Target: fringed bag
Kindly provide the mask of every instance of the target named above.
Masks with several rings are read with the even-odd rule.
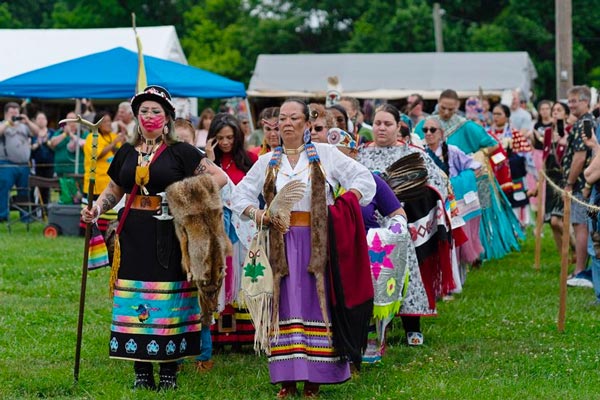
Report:
[[[92,224],[92,228],[90,242],[88,257],[88,270],[92,270],[101,268],[106,267],[110,265],[109,259],[109,255],[106,244],[104,238],[97,225],[98,224]]]
[[[266,250],[268,247],[266,243],[267,239],[268,231],[262,229],[262,222],[261,227],[252,240],[250,248],[244,261],[241,282],[241,288],[239,296],[240,302],[244,304],[248,310],[255,328],[254,349],[257,353],[263,351],[270,356],[270,338],[274,287],[273,280],[273,273]]]
[[[123,227],[123,224],[127,216],[138,190],[138,185],[135,185],[132,190],[127,202],[123,213],[120,219],[117,227],[115,231],[114,238],[112,262],[111,267],[109,279],[109,297],[113,299],[114,289],[118,276],[118,273],[120,266],[121,253],[119,236],[121,231]]]

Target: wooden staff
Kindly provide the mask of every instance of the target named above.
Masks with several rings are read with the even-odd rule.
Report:
[[[562,237],[561,260],[560,287],[559,313],[558,316],[558,331],[564,333],[566,309],[566,303],[567,285],[566,285],[569,260],[570,238],[570,223],[571,201],[570,192],[566,192],[563,197],[564,201],[563,228]]]
[[[535,249],[534,268],[538,271],[540,270],[541,258],[542,236],[544,219],[545,207],[544,194],[543,196],[544,189],[545,175],[543,172],[545,167],[542,167],[542,172],[539,177],[537,188],[537,214],[535,234]]]
[[[88,264],[90,242],[92,227],[92,223],[87,223],[85,233],[84,251],[82,267],[82,274],[80,294],[79,310],[77,332],[77,336],[74,371],[74,381],[78,382],[79,375],[80,357],[85,300],[87,280]],[[89,175],[88,200],[87,209],[91,210],[93,203],[94,188],[95,184],[98,149],[98,126],[102,123],[103,117],[94,125],[80,116],[82,115],[77,115],[77,119],[65,119],[59,122],[59,124],[70,122],[76,122],[84,125],[90,128],[92,133],[92,146],[91,161]]]

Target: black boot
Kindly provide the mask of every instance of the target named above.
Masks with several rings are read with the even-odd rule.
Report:
[[[156,385],[155,383],[153,374],[141,373],[136,373],[135,378],[134,385],[134,389],[141,389],[156,390]]]
[[[177,363],[175,362],[170,362],[166,363],[160,363],[159,382],[158,389],[159,391],[170,390],[175,390],[177,387],[176,383]]]
[[[140,362],[136,361],[134,364],[135,378],[134,385],[134,389],[143,389],[156,390],[156,386],[153,373],[153,368],[151,363],[144,362]]]

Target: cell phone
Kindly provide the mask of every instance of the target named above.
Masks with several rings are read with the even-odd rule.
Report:
[[[558,119],[556,123],[557,131],[560,137],[564,137],[565,133],[564,126],[564,120],[562,119]]]
[[[588,119],[584,119],[586,120],[583,120],[583,130],[585,135],[589,140],[592,136],[592,129],[593,131],[592,125],[592,121]]]
[[[18,121],[24,120],[23,119],[23,117],[19,116],[13,116],[12,119],[13,122]]]

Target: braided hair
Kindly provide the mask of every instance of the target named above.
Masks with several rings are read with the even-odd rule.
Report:
[[[444,140],[441,145],[442,147],[442,161],[444,165],[444,169],[449,175],[449,169],[450,171],[449,164],[449,158],[448,145],[446,141]]]

